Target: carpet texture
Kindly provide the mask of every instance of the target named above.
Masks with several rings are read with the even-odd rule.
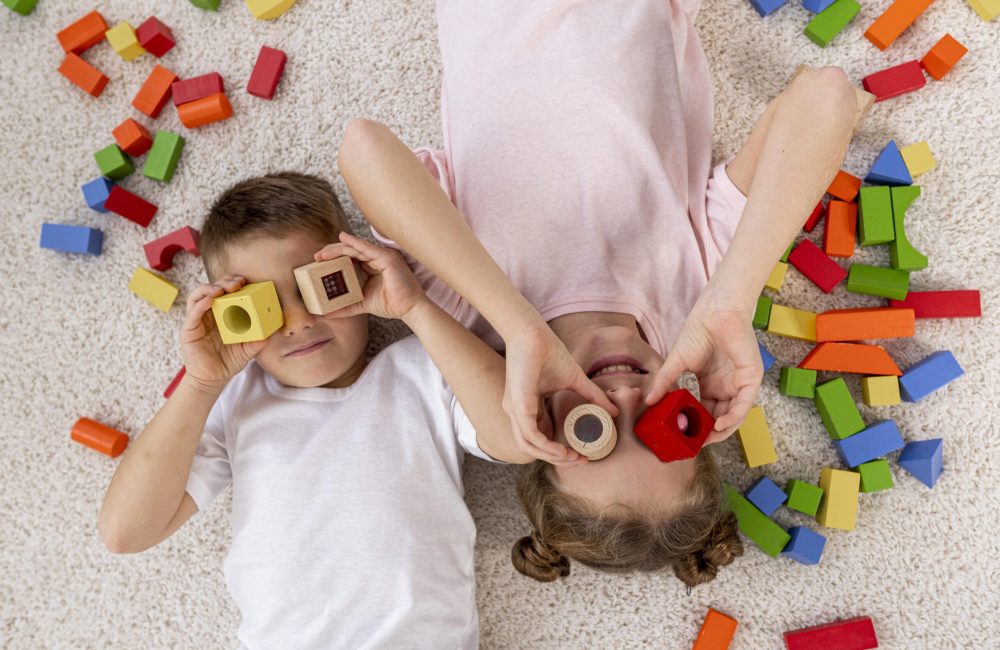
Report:
[[[43,0],[28,18],[0,9],[0,157],[4,162],[0,329],[6,369],[0,377],[3,449],[0,458],[0,648],[235,648],[237,619],[220,570],[229,541],[227,493],[161,546],[137,556],[112,556],[97,537],[96,516],[116,462],[69,441],[69,429],[78,416],[89,416],[136,436],[163,401],[162,391],[180,366],[176,337],[186,295],[204,277],[199,259],[180,254],[167,276],[182,289],[176,306],[165,316],[127,291],[134,268],[147,265],[140,244],[185,225],[200,226],[208,202],[236,179],[269,171],[295,168],[336,178],[335,156],[345,120],[362,115],[384,122],[410,144],[441,144],[438,104],[439,70],[433,3],[303,0],[275,22],[255,22],[242,2],[224,0],[218,13],[204,12],[185,2],[103,0],[96,5],[109,21],[139,23],[153,13],[173,29],[179,45],[159,62],[186,77],[218,70],[225,79],[236,117],[189,133],[170,106],[153,122],[128,104],[156,60],[148,55],[126,64],[103,42],[85,55],[112,80],[99,100],[85,95],[55,72],[63,56],[53,34],[94,7],[94,3]],[[996,306],[1000,243],[993,230],[999,174],[1000,22],[985,23],[961,0],[936,2],[887,52],[878,52],[861,34],[889,2],[872,0],[832,46],[820,50],[800,33],[809,16],[795,1],[762,21],[744,0],[711,0],[698,19],[716,88],[716,160],[736,151],[767,102],[783,87],[797,63],[842,65],[853,79],[922,55],[947,31],[972,50],[945,81],[875,106],[853,143],[844,167],[862,176],[886,141],[929,141],[940,167],[918,180],[924,191],[906,218],[909,238],[932,261],[928,270],[913,274],[913,288],[982,288],[984,313],[980,320],[920,321],[914,339],[889,342],[887,348],[903,367],[937,349],[951,349],[967,375],[917,404],[863,411],[867,421],[895,417],[907,440],[944,437],[946,473],[931,491],[894,465],[895,489],[862,497],[856,532],[819,529],[830,538],[820,567],[767,557],[748,541],[746,555],[689,596],[672,574],[607,576],[574,565],[570,578],[544,586],[522,577],[509,566],[509,546],[528,530],[511,489],[512,470],[470,460],[466,471],[468,500],[479,527],[477,577],[484,648],[689,648],[709,605],[740,620],[734,649],[780,649],[782,631],[845,617],[871,615],[884,649],[1000,648],[996,593],[1000,572],[995,487],[1000,481]],[[135,174],[123,184],[161,207],[149,229],[86,209],[78,186],[98,176],[92,153],[112,142],[110,130],[128,116],[189,138],[176,176],[167,186]],[[771,424],[780,460],[764,470],[780,484],[792,476],[816,483],[821,467],[840,465],[811,402],[778,396],[776,368],[767,374],[760,399]],[[42,221],[102,227],[106,241],[101,257],[69,256],[37,247]],[[249,96],[243,90],[261,43],[281,48],[290,55],[287,69],[273,103]],[[794,270],[776,301],[812,310],[878,304],[839,288],[826,297]],[[745,469],[735,436],[716,453],[727,479],[743,489],[765,472]],[[793,364],[808,351],[808,344],[761,336],[782,364]],[[855,260],[887,264],[885,246],[860,251]],[[784,525],[811,524],[805,517],[782,509],[776,519]],[[380,325],[372,343],[378,348],[400,332]],[[858,381],[848,383],[859,400]]]

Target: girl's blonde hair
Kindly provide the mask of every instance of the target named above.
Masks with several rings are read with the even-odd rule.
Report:
[[[670,566],[680,580],[690,587],[711,581],[721,566],[727,565],[744,553],[733,514],[726,511],[719,473],[710,451],[702,450],[696,461],[696,471],[686,498],[667,517],[651,517],[625,505],[615,506],[596,513],[585,500],[562,491],[555,482],[552,468],[548,463],[537,461],[525,467],[518,479],[517,490],[523,508],[534,529],[531,534],[517,541],[512,548],[512,563],[520,573],[545,583],[570,574],[570,557],[594,569],[612,572],[657,571]]]

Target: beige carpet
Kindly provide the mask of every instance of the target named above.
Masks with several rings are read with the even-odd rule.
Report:
[[[126,64],[103,43],[86,56],[113,79],[100,99],[88,98],[55,72],[63,56],[53,34],[95,5],[65,0],[42,0],[29,18],[0,9],[0,158],[3,162],[0,339],[6,362],[0,381],[0,486],[0,648],[232,648],[238,619],[223,582],[221,564],[228,545],[228,494],[151,553],[122,557],[109,555],[96,535],[96,515],[116,462],[69,441],[69,428],[78,416],[90,416],[136,435],[162,402],[161,392],[180,365],[176,339],[182,308],[163,315],[125,290],[131,272],[145,263],[140,244],[184,225],[199,226],[207,203],[225,186],[246,175],[291,167],[335,177],[335,156],[344,120],[362,115],[386,122],[410,144],[441,144],[437,96],[440,78],[433,3],[303,0],[277,22],[255,22],[241,1],[224,0],[217,15],[200,11],[185,2],[103,0],[98,7],[110,21],[138,24],[153,12],[174,29],[179,45],[161,61],[183,77],[217,70],[225,77],[236,118],[189,134],[169,107],[153,125],[183,132],[189,140],[173,183],[164,186],[136,174],[124,184],[161,207],[149,230],[86,209],[78,186],[98,175],[91,154],[111,142],[110,130],[127,116],[141,117],[128,104],[155,61],[150,55]],[[717,107],[716,158],[733,153],[798,62],[842,65],[853,79],[921,55],[947,30],[972,50],[945,81],[876,106],[853,144],[846,167],[862,175],[889,137],[903,144],[929,139],[940,168],[918,180],[925,192],[908,214],[908,237],[931,258],[930,269],[913,275],[914,288],[983,288],[984,315],[981,320],[919,322],[917,337],[887,346],[902,365],[938,349],[951,349],[968,374],[922,402],[864,415],[897,418],[906,439],[945,438],[945,473],[934,491],[895,468],[896,489],[862,497],[857,532],[832,531],[820,567],[769,558],[754,547],[714,582],[688,596],[672,574],[611,577],[575,566],[571,578],[547,586],[516,575],[509,563],[509,545],[526,529],[509,485],[510,471],[470,460],[467,473],[468,498],[480,528],[478,566],[482,645],[487,648],[688,648],[710,604],[741,620],[734,648],[769,650],[782,647],[781,631],[846,616],[872,615],[884,649],[1000,648],[996,585],[1000,582],[996,487],[1000,482],[1000,418],[997,414],[998,290],[997,189],[1000,185],[1000,22],[985,23],[961,0],[940,0],[885,54],[863,40],[862,30],[889,2],[873,0],[831,48],[819,49],[800,34],[808,15],[795,1],[764,21],[742,0],[710,0],[699,22],[714,76]],[[811,403],[778,396],[775,369],[767,375],[762,395],[781,457],[767,472],[780,483],[792,476],[815,482],[821,467],[839,464]],[[38,249],[40,224],[45,220],[99,226],[105,231],[104,254],[96,259]],[[258,49],[264,43],[285,49],[291,60],[274,102],[262,101],[242,91]],[[811,310],[874,303],[838,289],[828,298],[792,270],[779,301]],[[727,478],[744,488],[762,472],[745,470],[734,438],[719,451]],[[203,275],[199,260],[180,255],[168,276],[181,287],[180,304]],[[808,345],[763,338],[786,365],[802,357]],[[806,518],[783,510],[777,518],[785,526],[806,523]],[[885,264],[885,247],[858,256]]]

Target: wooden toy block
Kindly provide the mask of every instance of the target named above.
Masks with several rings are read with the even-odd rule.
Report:
[[[920,61],[921,66],[926,70],[928,74],[936,80],[940,81],[969,50],[949,34],[945,34]]]
[[[132,101],[132,105],[138,110],[152,118],[157,118],[169,99],[172,85],[177,78],[176,74],[164,67],[156,64],[146,80]]]
[[[246,0],[246,4],[252,15],[259,20],[267,20],[277,18],[287,11],[295,4],[295,0]]]
[[[918,61],[914,60],[868,75],[862,79],[862,85],[864,89],[876,96],[875,102],[879,102],[903,94],[917,90],[926,84],[926,79]]]
[[[786,491],[788,495],[788,499],[785,505],[789,508],[810,516],[814,517],[819,507],[823,493],[823,489],[815,485],[795,479],[790,479],[786,485]]]
[[[65,224],[43,223],[41,230],[40,247],[48,249],[71,253],[83,253],[93,255],[100,255],[103,241],[103,234],[100,229],[69,225]]]
[[[815,518],[820,525],[846,530],[855,530],[860,480],[860,476],[857,472],[827,468],[822,468],[819,485],[825,491]]]
[[[761,344],[758,341],[758,345],[763,367],[764,372],[766,372],[774,365],[776,361],[772,354]]]
[[[840,440],[862,431],[865,427],[864,423],[860,414],[845,382],[841,377],[816,386],[814,404],[831,439]]]
[[[887,459],[878,459],[859,465],[855,470],[859,473],[860,479],[860,491],[863,493],[870,493],[892,488],[894,484],[890,467]]]
[[[247,85],[246,89],[249,94],[269,100],[273,98],[278,84],[282,76],[287,59],[286,55],[283,51],[265,46],[262,46]]]
[[[219,0],[190,0],[191,4],[195,6],[204,10],[213,11],[217,11],[219,4]]]
[[[950,290],[948,291],[935,291],[909,292],[904,300],[891,300],[891,308],[913,308],[916,319],[980,317],[981,311],[980,294],[979,290]]]
[[[912,178],[906,166],[898,147],[894,141],[890,140],[877,157],[864,181],[871,184],[895,186],[902,185],[908,185],[912,184]]]
[[[874,186],[862,188],[859,193],[859,240],[862,246],[867,246],[891,242],[894,238],[893,217],[890,188],[886,186]]]
[[[137,267],[128,285],[129,290],[162,311],[167,312],[173,304],[178,294],[178,288],[165,279],[143,268]]]
[[[780,506],[787,501],[787,496],[781,488],[774,483],[770,478],[765,476],[756,481],[745,493],[746,498],[752,503],[764,514],[770,518]]]
[[[985,21],[991,21],[1000,15],[1000,0],[967,0],[970,7]]]
[[[808,341],[816,341],[815,313],[796,309],[773,303],[768,325],[767,332],[785,337]]]
[[[779,382],[779,392],[783,395],[813,399],[815,396],[815,390],[817,375],[817,371],[809,369],[805,369],[794,367],[782,367]]]
[[[163,393],[164,399],[169,399],[186,373],[186,367],[182,366],[180,370],[171,381]]]
[[[750,3],[762,18],[771,14],[785,4],[787,0],[750,0]]]
[[[71,430],[71,439],[90,448],[113,458],[119,456],[127,447],[129,440],[128,436],[124,433],[88,418],[79,418]]]
[[[156,135],[154,142],[142,170],[143,175],[166,183],[171,181],[186,140],[178,134],[167,131],[159,131]]]
[[[120,57],[126,61],[131,61],[137,58],[146,52],[140,43],[133,27],[128,21],[123,21],[106,31],[105,36],[112,48]]]
[[[130,158],[116,145],[110,145],[94,154],[95,160],[103,176],[116,181],[121,180],[134,172],[134,167]]]
[[[933,488],[943,471],[943,440],[941,438],[911,442],[906,445],[897,462],[902,467],[909,473],[930,488]]]
[[[34,9],[37,3],[37,0],[3,0],[3,4],[14,12],[24,16],[29,15]]]
[[[226,294],[215,299],[212,304],[212,310],[223,344],[227,344],[264,340],[280,329],[284,323],[283,316],[274,283],[270,281],[247,284],[237,292]]]
[[[830,258],[809,239],[804,239],[797,245],[788,258],[789,263],[797,269],[818,287],[826,293],[830,293],[847,275],[847,271]]]
[[[776,292],[780,291],[783,284],[788,265],[787,263],[779,261],[772,270],[768,278],[765,283],[765,287]]]
[[[739,427],[737,431],[742,451],[748,467],[753,468],[775,462],[777,457],[763,408],[759,406],[753,406],[743,422]]]
[[[875,375],[898,375],[902,373],[882,346],[854,343],[824,342],[818,344],[800,363],[798,367],[802,368],[835,372]]]
[[[753,327],[757,329],[766,329],[770,315],[772,303],[771,299],[762,295],[758,297],[752,322]]]
[[[857,196],[862,182],[861,179],[842,170],[839,170],[827,190],[827,193],[836,198],[846,202],[853,202]]]
[[[832,443],[843,461],[848,467],[855,468],[862,464],[884,456],[903,447],[904,442],[895,421],[890,420],[884,420],[869,426],[860,432],[841,440],[837,440]]]
[[[870,650],[879,647],[878,642],[872,622],[869,617],[860,617],[852,619],[839,621],[793,631],[785,632],[784,637],[787,650]]]
[[[824,232],[824,250],[828,256],[849,258],[854,255],[857,225],[857,204],[836,200],[831,200],[828,205],[827,212],[828,214]]]
[[[612,452],[617,442],[617,431],[613,420],[606,410],[594,404],[581,404],[570,411],[564,422],[564,433],[568,443],[576,452],[592,461],[603,459]]]
[[[57,33],[57,39],[65,52],[70,53],[80,54],[89,48],[105,39],[105,34],[108,28],[105,20],[99,12],[92,11]]]
[[[352,259],[346,256],[326,261],[314,262],[294,269],[293,273],[308,312],[317,315],[324,315],[361,301],[363,297],[360,283]]]
[[[811,233],[827,211],[821,199],[807,219],[803,227],[804,231]],[[783,257],[782,261],[787,261],[787,257]],[[791,248],[790,246],[789,253]]]
[[[102,73],[75,53],[69,52],[58,69],[59,73],[78,87],[92,96],[99,97],[108,83],[108,78]]]
[[[815,565],[819,563],[825,546],[826,538],[821,534],[803,526],[789,528],[790,540],[781,554],[805,565]]]
[[[832,4],[833,4],[834,0],[802,0],[802,6],[808,11],[815,14],[820,13]]]
[[[933,170],[936,166],[936,161],[930,149],[929,144],[925,141],[923,141],[900,148],[900,153],[913,179],[929,171]]]
[[[833,4],[814,16],[806,26],[804,32],[809,39],[820,47],[826,47],[854,18],[860,10],[860,4],[854,0],[836,0]]]
[[[158,58],[161,57],[175,46],[175,40],[171,29],[160,21],[155,17],[150,17],[139,26],[136,30],[136,35],[141,46],[146,50]]]
[[[233,113],[232,108],[225,94],[219,93],[194,101],[183,104],[177,107],[178,116],[183,125],[188,128],[195,128],[231,117]]]
[[[764,552],[772,557],[775,557],[785,548],[791,536],[779,525],[762,513],[740,493],[728,483],[723,483],[728,505],[736,517],[739,529],[760,547]]]
[[[151,241],[143,246],[144,253],[151,268],[161,271],[170,270],[174,256],[182,250],[196,256],[200,256],[198,245],[199,231],[189,226],[185,226],[169,234]]]
[[[899,270],[854,263],[850,268],[848,276],[847,288],[849,292],[876,296],[898,300],[904,300],[908,292],[909,280],[909,273],[904,270]]]
[[[889,46],[929,7],[933,0],[895,0],[868,28],[863,35],[879,49],[884,51]]]
[[[715,425],[715,419],[693,394],[684,389],[678,389],[668,393],[656,404],[648,408],[634,425],[634,433],[663,463],[692,458],[698,454]]]
[[[868,407],[889,406],[900,404],[901,399],[900,395],[898,377],[890,375],[888,376],[870,376],[862,378],[861,382],[863,394],[863,401]]]
[[[105,204],[111,189],[116,183],[102,176],[81,186],[85,201],[89,208],[100,213],[106,213]]]
[[[787,262],[789,256],[794,246],[794,242],[790,243],[788,247],[785,251],[780,259],[781,262]]]
[[[928,356],[908,368],[899,379],[899,386],[902,399],[908,402],[916,402],[953,381],[963,375],[964,371],[950,351],[938,351]]]
[[[878,308],[856,308],[833,310],[820,313],[816,318],[817,342],[838,341],[856,341],[863,340],[912,337],[915,332],[915,318],[912,310],[882,307]]]
[[[157,212],[157,206],[126,190],[120,186],[115,185],[111,190],[105,204],[106,209],[143,227],[147,227]]]
[[[125,153],[131,156],[140,156],[144,154],[149,150],[153,143],[153,138],[145,127],[131,118],[128,118],[113,130],[112,134],[118,145]]]
[[[891,188],[893,223],[895,236],[889,247],[891,268],[909,271],[926,268],[928,264],[928,259],[910,244],[905,232],[904,221],[906,211],[911,203],[919,196],[921,191],[919,186],[910,185]]]
[[[224,92],[224,80],[218,72],[214,72],[187,79],[174,81],[171,91],[175,106],[202,99],[206,97]]]
[[[736,620],[710,607],[691,650],[728,650],[738,625]]]

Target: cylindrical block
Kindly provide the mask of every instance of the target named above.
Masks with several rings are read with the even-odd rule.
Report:
[[[611,416],[605,409],[593,404],[582,404],[573,409],[568,415],[564,423],[564,433],[568,442],[573,449],[590,460],[599,460],[609,455],[616,445],[617,441],[617,431]]]
[[[129,441],[128,436],[124,433],[88,418],[80,418],[73,426],[70,437],[75,441],[111,457],[117,457],[124,451]]]

